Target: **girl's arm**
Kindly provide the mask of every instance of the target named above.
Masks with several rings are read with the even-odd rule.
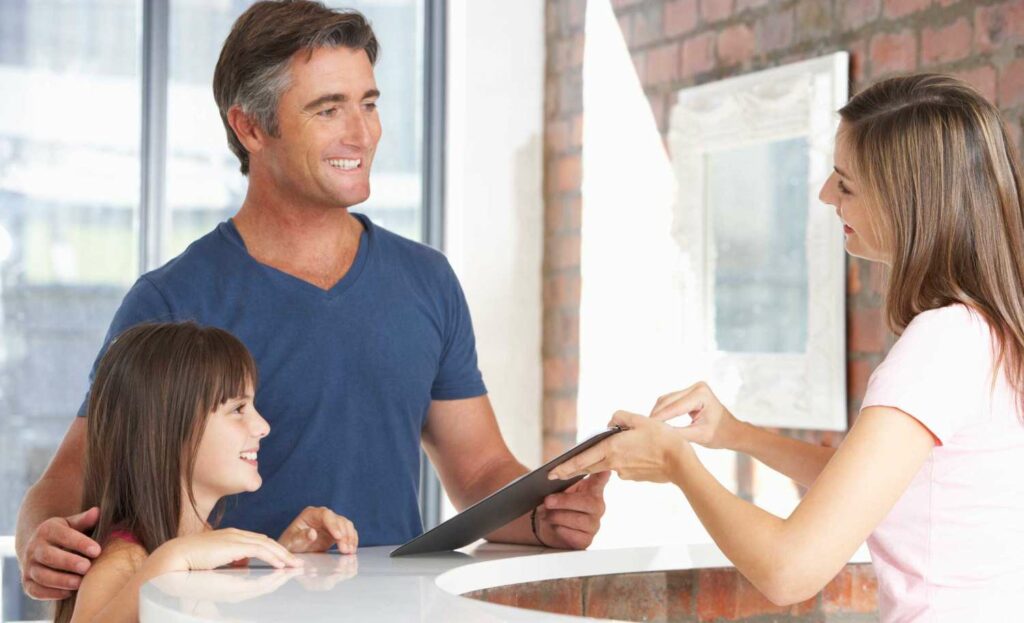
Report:
[[[147,555],[144,548],[136,544],[118,540],[109,544],[87,573],[78,591],[72,623],[99,621],[122,622],[134,622],[138,620],[138,597],[141,586],[150,579],[169,570],[161,568],[162,560]]]
[[[280,544],[266,536],[251,532],[229,528],[176,538],[166,542],[147,557],[142,546],[118,540],[108,546],[86,575],[79,590],[72,623],[134,622],[138,620],[138,600],[141,587],[146,582],[160,575],[175,571],[213,569],[242,559],[259,558],[278,568],[302,566],[302,562]]]
[[[810,487],[835,453],[834,448],[815,445],[774,433],[736,419],[729,410],[724,407],[705,383],[697,383],[689,388],[661,396],[652,410],[651,418],[662,421],[667,421],[685,414],[692,418],[692,424],[680,429],[683,437],[688,440],[710,448],[731,450],[747,454],[806,487]]]
[[[612,437],[552,471],[553,476],[565,478],[581,471],[616,470],[621,477],[632,480],[671,481],[680,487],[713,539],[738,570],[772,602],[781,605],[801,602],[815,595],[834,577],[895,504],[926,461],[935,443],[930,431],[912,417],[899,410],[887,407],[871,407],[863,411],[841,445],[789,519],[781,519],[745,501],[724,488],[701,464],[680,430],[646,417],[620,412],[612,422],[631,429]]]

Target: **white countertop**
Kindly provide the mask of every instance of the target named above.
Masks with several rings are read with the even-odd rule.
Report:
[[[140,594],[140,619],[142,623],[171,623],[205,621],[237,621],[268,622],[337,620],[341,614],[348,620],[448,622],[469,621],[525,621],[542,622],[596,620],[589,618],[545,613],[486,603],[459,595],[480,589],[551,579],[614,574],[732,566],[715,545],[687,545],[566,552],[555,552],[532,547],[480,543],[456,552],[391,559],[388,555],[395,547],[360,548],[356,555],[304,554],[305,567],[288,571],[263,567],[166,574],[146,584]],[[867,549],[862,547],[850,562],[868,562]]]

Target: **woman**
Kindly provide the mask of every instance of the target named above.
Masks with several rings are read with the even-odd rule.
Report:
[[[1019,620],[1024,593],[1024,242],[1021,164],[996,109],[966,84],[944,75],[924,74],[885,80],[856,95],[840,112],[834,171],[821,190],[820,200],[837,208],[850,254],[887,265],[890,273],[885,302],[887,321],[900,338],[870,379],[859,416],[838,449],[819,447],[777,435],[736,420],[704,382],[659,398],[648,418],[619,411],[611,422],[630,428],[551,472],[553,478],[612,469],[625,479],[673,483],[679,486],[716,543],[742,573],[775,604],[805,601],[823,588],[866,538],[878,578],[882,621],[932,621]],[[789,518],[780,519],[735,496],[719,484],[700,463],[689,442],[744,452],[810,488]],[[673,428],[665,422],[686,413],[693,419],[687,427]]]

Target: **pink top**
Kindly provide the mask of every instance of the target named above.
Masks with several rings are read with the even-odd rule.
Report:
[[[134,544],[141,545],[141,543],[133,533],[126,530],[115,529],[110,532],[109,539],[120,539]]]
[[[1023,620],[1024,614],[1024,424],[1018,416],[1017,398],[1001,373],[992,387],[993,354],[988,324],[961,304],[924,312],[915,317],[870,379],[862,407],[893,406],[921,421],[939,441],[932,454],[887,517],[878,526],[867,541],[879,583],[879,601],[882,622],[946,622]]]

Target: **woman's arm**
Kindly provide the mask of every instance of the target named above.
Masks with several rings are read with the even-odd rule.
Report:
[[[736,419],[730,411],[723,406],[706,383],[700,382],[686,389],[661,396],[650,413],[652,420],[668,421],[685,414],[691,417],[693,423],[680,429],[683,438],[712,449],[727,449],[747,454],[806,487],[811,486],[835,452],[834,448],[815,445],[764,430],[753,425]]]
[[[780,605],[800,602],[814,595],[831,580],[891,509],[928,458],[934,444],[932,434],[914,418],[894,408],[874,407],[864,410],[842,444],[789,519],[781,519],[737,497],[717,482],[701,463],[679,430],[642,416],[619,412],[613,422],[633,429],[614,436],[551,472],[554,476],[563,478],[582,471],[616,470],[625,479],[672,482],[680,487],[709,533],[728,558],[769,600]]]

